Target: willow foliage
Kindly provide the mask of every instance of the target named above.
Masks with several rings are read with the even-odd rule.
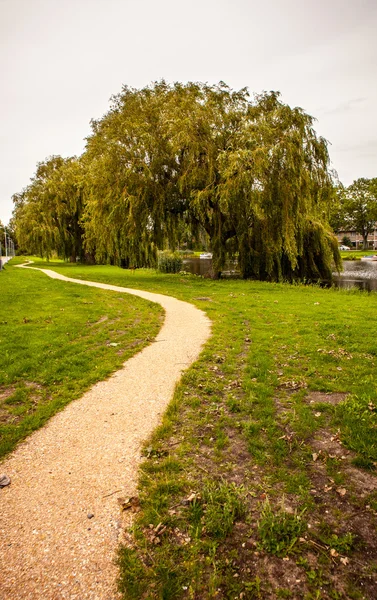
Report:
[[[250,100],[246,89],[235,92],[222,83],[216,86],[194,83],[168,85],[163,81],[141,90],[126,88],[114,98],[110,111],[100,120],[92,122],[93,133],[88,139],[84,158],[87,168],[84,221],[86,244],[102,260],[110,257],[126,264],[155,264],[156,249],[168,244],[174,249],[180,224],[184,223],[194,229],[202,226],[210,237],[216,273],[220,273],[229,257],[237,255],[243,276],[274,280],[331,278],[332,261],[339,267],[340,261],[336,242],[328,225],[328,213],[333,195],[333,186],[328,169],[329,159],[325,140],[316,136],[312,118],[299,109],[292,109],[280,101],[277,93],[265,93]]]
[[[83,243],[83,230],[80,223],[83,206],[83,169],[80,161],[74,158],[63,159],[59,156],[53,156],[45,161],[38,164],[36,172],[29,185],[20,193],[13,196],[15,206],[14,215],[15,231],[19,246],[26,249],[30,252],[49,258],[53,252],[64,258],[69,258],[74,262],[78,256],[81,260],[84,256]]]
[[[78,159],[52,158],[38,165],[36,176],[16,201],[16,225],[21,244],[25,241],[31,250],[47,255],[54,249],[64,256],[82,256],[82,240],[86,250],[100,262],[106,261],[127,266],[155,266],[158,249],[175,249],[183,231],[205,231],[210,241],[216,275],[220,275],[228,258],[236,256],[243,276],[270,280],[331,279],[332,264],[341,265],[336,241],[328,225],[328,214],[334,191],[328,167],[329,161],[326,142],[315,134],[312,118],[299,108],[293,109],[281,102],[277,93],[271,92],[250,98],[247,90],[233,91],[222,82],[215,86],[199,83],[169,85],[161,81],[140,90],[124,87],[120,94],[113,97],[110,109],[102,118],[94,121],[84,154]]]

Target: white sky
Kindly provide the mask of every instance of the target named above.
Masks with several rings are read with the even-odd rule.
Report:
[[[10,219],[13,206],[10,197],[28,184],[38,162],[53,154],[69,156],[82,154],[84,139],[90,132],[89,121],[108,112],[110,96],[119,92],[123,84],[139,88],[162,78],[168,81],[199,81],[213,83],[223,80],[235,90],[247,86],[251,92],[279,90],[283,100],[293,106],[299,106],[318,119],[315,130],[331,142],[330,156],[342,182],[347,186],[358,177],[377,177],[377,0],[191,0],[187,2],[174,0],[0,0],[0,120],[0,219],[5,223]]]

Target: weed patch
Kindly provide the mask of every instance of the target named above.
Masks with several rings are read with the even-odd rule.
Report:
[[[304,516],[304,511],[298,514],[296,510],[294,513],[287,512],[284,507],[280,507],[274,510],[267,499],[263,504],[261,511],[260,519],[258,522],[258,533],[261,547],[268,552],[280,556],[284,556],[293,552],[299,539],[306,531],[307,525]]]

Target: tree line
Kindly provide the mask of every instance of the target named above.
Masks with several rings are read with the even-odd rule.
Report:
[[[377,178],[368,179],[366,178],[359,178],[353,182],[350,186],[346,187],[339,183],[336,189],[336,197],[332,208],[330,222],[335,231],[340,231],[347,232],[356,231],[363,237],[363,249],[368,249],[368,237],[377,227]]]
[[[172,84],[161,81],[139,90],[125,86],[119,94],[113,97],[109,111],[100,119],[92,121],[84,152],[80,157],[65,158],[53,156],[37,165],[36,173],[27,187],[13,197],[14,205],[13,222],[18,243],[22,249],[48,258],[55,252],[61,257],[130,266],[155,266],[158,249],[175,249],[183,235],[197,236],[205,231],[213,254],[214,275],[219,276],[229,258],[236,257],[243,277],[275,281],[331,279],[333,264],[340,266],[338,243],[329,224],[335,220],[334,207],[339,208],[340,196],[334,185],[326,140],[317,135],[313,127],[314,119],[299,108],[292,108],[283,102],[275,91],[250,97],[246,88],[235,92],[221,81],[217,86],[200,83]]]

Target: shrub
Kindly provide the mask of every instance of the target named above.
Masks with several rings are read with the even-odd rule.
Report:
[[[164,252],[160,252],[158,259],[158,271],[165,273],[178,273],[182,268],[183,261],[181,257],[178,253]]]

